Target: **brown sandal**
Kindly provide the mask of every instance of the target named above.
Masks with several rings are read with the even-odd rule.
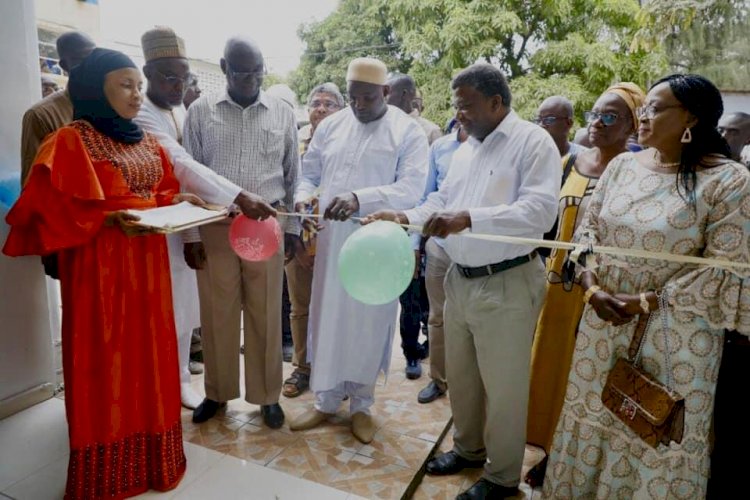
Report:
[[[295,370],[288,379],[285,379],[282,392],[285,397],[290,398],[298,397],[309,388],[309,375]]]

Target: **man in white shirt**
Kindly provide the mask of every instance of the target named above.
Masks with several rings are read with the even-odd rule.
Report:
[[[328,117],[319,124],[303,160],[302,177],[294,199],[299,206],[319,194],[319,206],[325,209],[326,227],[318,234],[308,329],[308,354],[312,365],[311,386],[316,399],[314,408],[290,421],[291,430],[302,430],[317,426],[336,411],[345,397],[349,396],[353,435],[365,444],[371,441],[376,429],[369,410],[374,402],[374,388],[379,372],[388,370],[397,309],[396,301],[380,306],[367,305],[353,299],[343,288],[338,273],[338,257],[343,243],[360,225],[347,220],[353,215],[365,216],[381,209],[406,209],[415,206],[424,189],[428,157],[428,144],[424,133],[416,122],[398,108],[387,105],[386,67],[380,60],[369,58],[357,58],[350,63],[347,74],[348,90],[351,106]]]
[[[183,40],[168,27],[159,27],[146,32],[142,37],[142,46],[146,63],[143,69],[148,85],[142,106],[135,120],[145,130],[156,136],[174,164],[175,173],[183,189],[196,193],[205,201],[226,206],[236,202],[243,207],[247,215],[253,217],[267,216],[273,213],[272,207],[259,198],[248,193],[193,159],[181,145],[185,110],[182,103],[186,86],[191,78]],[[181,399],[184,406],[193,409],[201,403],[201,397],[190,387],[189,356],[192,329],[200,325],[198,293],[195,271],[188,266],[183,255],[183,235],[173,234],[167,237],[170,259],[173,305],[179,350],[181,389]]]
[[[454,263],[445,278],[446,301],[444,310],[447,374],[455,428],[453,449],[427,463],[427,472],[435,475],[452,474],[468,467],[485,467],[484,476],[457,498],[464,499],[506,498],[517,494],[525,445],[530,355],[533,334],[543,296],[545,279],[542,264],[532,247],[506,244],[464,237],[460,233],[496,234],[540,239],[555,221],[561,176],[560,157],[554,142],[544,130],[519,118],[511,108],[511,94],[503,73],[489,64],[476,64],[462,71],[452,82],[457,119],[470,137],[454,153],[448,174],[438,191],[430,194],[422,206],[403,212],[386,211],[373,214],[368,220],[385,219],[423,226],[424,235],[445,237],[445,251]]]

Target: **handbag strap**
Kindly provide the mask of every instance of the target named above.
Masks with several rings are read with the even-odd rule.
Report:
[[[674,386],[669,339],[668,302],[668,296],[665,288],[660,292],[656,292],[659,307],[658,314],[661,320],[662,326],[661,330],[664,336],[665,347],[666,375],[666,386],[669,391],[674,391]],[[634,366],[640,366],[640,361],[645,338],[650,328],[654,315],[651,313],[645,313],[640,315],[630,344],[628,350],[628,357]]]
[[[640,315],[628,349],[628,357],[631,362],[637,363],[640,357],[640,353],[644,337],[651,319],[651,313],[642,313]]]

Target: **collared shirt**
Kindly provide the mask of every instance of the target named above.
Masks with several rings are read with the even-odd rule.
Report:
[[[471,232],[484,234],[514,236],[540,239],[552,226],[556,218],[561,176],[561,159],[556,146],[548,133],[536,125],[520,119],[512,109],[498,126],[481,142],[472,137],[458,147],[453,156],[448,174],[437,192],[432,193],[422,205],[405,213],[411,224],[422,225],[432,213],[443,210],[455,211],[468,210],[471,218]],[[465,266],[477,267],[504,261],[532,252],[533,247],[501,243],[450,235],[445,242],[445,249],[452,261]]]
[[[50,95],[33,105],[25,112],[22,122],[21,153],[21,182],[24,183],[32,166],[40,145],[46,136],[73,121],[73,106],[68,92],[65,88]]]
[[[189,107],[184,129],[184,146],[194,159],[246,190],[259,195],[271,203],[280,202],[284,211],[292,212],[299,165],[297,130],[293,112],[287,104],[261,91],[258,100],[244,109],[225,92],[201,97]],[[299,235],[299,222],[291,216],[283,222],[285,231]]]
[[[461,144],[458,138],[458,130],[446,136],[441,137],[434,142],[430,149],[429,169],[424,194],[418,206],[424,203],[429,195],[434,192],[438,191],[448,172],[453,155]],[[412,244],[415,249],[419,248],[421,237],[421,233],[412,233]],[[433,237],[432,239],[440,246],[444,246],[444,238]]]
[[[180,182],[183,191],[192,193],[197,195],[207,202],[226,206],[230,206],[240,192],[241,188],[216,173],[212,170],[194,160],[181,144],[183,126],[185,119],[185,111],[184,106],[179,106],[169,110],[161,108],[155,104],[146,96],[135,120],[142,128],[156,136],[158,140],[169,156],[174,165],[175,174]]]
[[[180,105],[169,110],[159,107],[146,95],[135,121],[145,130],[153,134],[167,153],[174,166],[174,174],[180,182],[182,192],[194,193],[206,202],[226,206],[230,206],[242,189],[207,167],[195,161],[182,145],[182,134],[186,112],[184,106]],[[183,242],[195,242],[200,241],[200,235],[197,227],[182,232]]]

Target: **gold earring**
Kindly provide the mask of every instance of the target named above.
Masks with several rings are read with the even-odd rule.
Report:
[[[691,130],[690,128],[686,128],[681,138],[681,143],[686,144],[691,143],[692,141],[692,135]]]

